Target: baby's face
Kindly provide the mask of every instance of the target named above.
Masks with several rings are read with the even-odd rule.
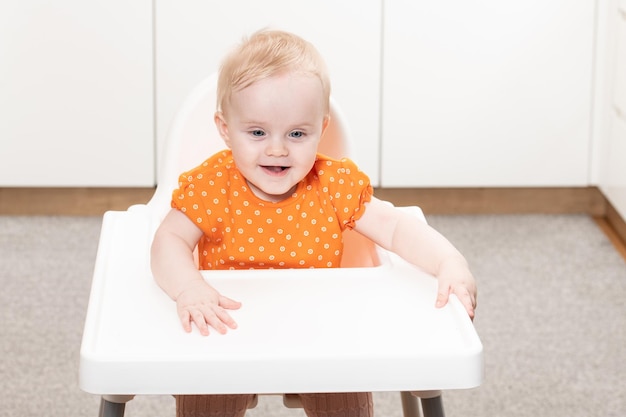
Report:
[[[316,77],[295,73],[286,73],[258,81],[243,90],[233,93],[229,104],[223,115],[216,115],[216,122],[227,145],[231,148],[236,165],[244,176],[255,195],[267,201],[280,201],[290,196],[300,181],[308,174],[314,163],[320,138],[328,121],[321,82]]]

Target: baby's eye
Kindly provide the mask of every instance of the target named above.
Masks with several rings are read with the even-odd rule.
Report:
[[[265,134],[264,130],[256,129],[250,132],[252,136],[257,137],[263,137]]]
[[[290,137],[298,139],[304,137],[304,132],[300,131],[292,131],[289,135]]]

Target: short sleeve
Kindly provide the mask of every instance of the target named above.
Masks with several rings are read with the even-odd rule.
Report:
[[[227,170],[223,165],[225,160],[228,164],[229,153],[218,153],[205,161],[200,165],[193,169],[184,173],[179,176],[179,187],[172,194],[171,207],[179,210],[183,213],[201,229],[202,229],[206,236],[211,234],[211,226],[212,220],[211,216],[216,207],[220,207],[226,204],[223,193],[217,194],[220,190],[225,188],[223,183],[227,181]]]
[[[371,200],[373,190],[368,176],[360,170],[356,164],[350,159],[345,158],[340,160],[326,159],[319,159],[316,165],[317,173],[322,187],[322,191],[328,194],[342,229],[346,228],[350,229],[354,228],[355,222],[361,217],[365,210],[365,204]]]
[[[200,182],[203,176],[201,170],[197,168],[181,174],[179,178],[179,188],[173,191],[172,196],[171,207],[179,210],[183,213],[191,220],[199,226],[206,221],[206,210],[199,190],[202,188]]]

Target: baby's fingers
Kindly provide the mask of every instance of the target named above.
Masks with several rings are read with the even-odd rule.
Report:
[[[440,280],[438,284],[437,296],[436,301],[436,307],[439,308],[444,307],[447,303],[449,299],[450,289],[450,285],[447,283]]]
[[[225,309],[229,309],[233,310],[238,309],[241,307],[241,302],[231,299],[222,295],[219,295],[219,306]]]
[[[217,318],[222,326],[222,327],[225,325],[232,329],[233,329],[237,328],[237,324],[234,319],[230,316],[226,310],[222,308],[218,308],[215,312]],[[224,333],[226,332],[226,328],[224,328]]]
[[[213,327],[220,333],[226,333],[226,328],[212,311],[208,309],[193,308],[188,310],[183,310],[180,314],[180,320],[184,330],[188,333],[192,331],[192,324],[193,322],[200,332],[203,336],[209,336],[209,326]]]
[[[205,318],[205,314],[199,309],[191,309],[193,310],[183,312],[190,317],[183,322],[183,326],[186,332],[191,332],[191,323],[193,322],[203,336],[209,335],[209,330],[207,325],[207,321]]]
[[[192,327],[191,324],[191,317],[189,312],[188,311],[184,311],[179,314],[179,317],[183,328],[187,333],[191,332]]]
[[[436,305],[437,309],[443,307],[449,302],[449,295],[452,291],[457,296],[466,310],[470,318],[473,319],[475,315],[476,300],[474,295],[467,287],[459,286],[453,289],[448,283],[440,282],[437,294]]]
[[[189,334],[192,330],[192,323],[195,323],[201,334],[205,335],[205,336],[209,334],[207,326],[202,313],[196,310],[192,311],[185,310],[180,313],[180,319],[183,329]]]
[[[225,313],[224,309],[215,305],[209,307],[205,305],[200,314],[196,318],[195,314],[193,317],[202,334],[206,336],[209,332],[207,327],[206,332],[202,330],[208,325],[214,328],[219,334],[224,334],[228,331],[225,325],[225,321],[228,323],[234,322],[227,313]]]
[[[473,319],[475,315],[476,300],[473,294],[465,287],[460,288],[455,290],[455,293],[465,308],[470,318]]]

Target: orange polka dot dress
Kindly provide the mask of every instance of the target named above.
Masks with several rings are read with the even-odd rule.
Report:
[[[319,154],[311,171],[297,186],[296,190],[289,198],[276,203],[263,200],[254,195],[244,178],[235,166],[231,151],[225,150],[214,155],[199,166],[180,175],[179,188],[173,192],[172,206],[182,212],[204,232],[198,244],[199,269],[250,269],[339,267],[343,248],[342,231],[346,228],[352,228],[364,211],[364,204],[372,198],[372,188],[368,177],[349,159],[336,160]]]

